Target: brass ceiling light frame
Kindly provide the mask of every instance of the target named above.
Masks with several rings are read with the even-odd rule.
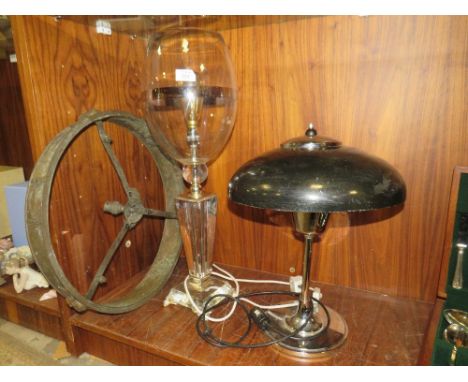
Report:
[[[184,187],[179,167],[171,160],[164,156],[151,136],[145,121],[128,113],[111,111],[103,113],[93,110],[82,115],[77,122],[61,131],[47,146],[37,162],[31,176],[26,197],[26,224],[28,240],[36,263],[51,285],[66,298],[68,304],[79,312],[89,309],[102,313],[115,314],[128,312],[139,307],[160,291],[170,277],[177,262],[181,246],[178,222],[175,215],[174,197],[182,191]],[[93,126],[97,127],[101,141],[121,182],[128,199],[124,206],[115,201],[107,201],[103,207],[104,212],[114,215],[124,214],[124,223],[118,235],[104,257],[85,295],[79,292],[66,276],[54,252],[49,227],[49,204],[54,178],[60,162],[66,151],[77,136],[87,129]],[[152,264],[143,279],[126,295],[109,302],[96,302],[92,300],[98,286],[105,281],[104,273],[127,232],[135,227],[144,216],[166,218],[158,252]],[[112,123],[129,131],[144,145],[151,155],[159,171],[163,183],[166,211],[153,210],[144,206],[137,190],[129,186],[122,168],[112,149],[112,143],[103,126],[104,122]]]

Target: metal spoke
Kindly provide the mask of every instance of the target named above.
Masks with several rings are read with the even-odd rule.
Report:
[[[159,217],[169,219],[176,219],[177,217],[175,212],[171,212],[165,211],[156,210],[148,208],[146,208],[144,214],[145,216],[152,217]]]
[[[99,284],[103,282],[103,275],[122,241],[129,229],[126,223],[124,223],[116,238],[107,252],[96,273],[94,277],[86,294],[86,299],[91,299],[94,295]]]
[[[169,219],[176,219],[177,217],[175,212],[164,211],[152,209],[150,208],[146,208],[141,205],[142,211],[142,215],[149,217],[157,217]],[[122,205],[119,201],[106,201],[103,207],[103,211],[112,215],[117,216],[125,213],[126,206]],[[139,209],[140,205],[137,205],[138,209]],[[129,223],[128,221],[125,222]]]
[[[117,158],[111,146],[112,142],[111,138],[107,134],[103,126],[103,121],[96,121],[96,125],[98,130],[101,141],[108,155],[119,178],[128,197],[130,192],[130,187],[127,179],[118,159]]]

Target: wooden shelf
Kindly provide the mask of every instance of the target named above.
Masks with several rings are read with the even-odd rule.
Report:
[[[8,283],[0,287],[0,298],[7,299],[13,301],[17,303],[43,312],[55,316],[59,317],[59,309],[57,299],[51,299],[44,301],[39,301],[41,296],[48,291],[48,289],[40,288],[33,289],[28,291],[24,291],[21,293],[16,293],[16,292],[10,279],[9,278]]]
[[[186,308],[175,306],[163,307],[163,300],[171,287],[181,281],[186,273],[184,262],[179,262],[178,268],[163,291],[138,310],[127,314],[117,315],[105,315],[92,312],[74,315],[71,320],[77,348],[118,364],[138,365],[151,364],[214,365],[292,365],[305,363],[285,357],[274,347],[255,349],[222,349],[209,345],[198,336],[195,329],[196,316]],[[312,283],[321,288],[324,302],[344,316],[349,328],[349,334],[346,343],[330,358],[319,361],[320,365],[416,365],[421,351],[425,331],[429,322],[433,304],[413,300],[390,297],[385,295],[355,289],[323,284]],[[225,267],[237,277],[260,279],[274,278],[280,279],[285,277],[234,267]],[[255,328],[251,341],[256,342],[265,340],[264,335]]]
[[[63,338],[61,319],[57,299],[53,299],[44,301],[39,301],[40,296],[48,290],[42,288],[38,288],[17,294],[9,278],[8,283],[0,287],[0,317],[15,323],[40,332],[52,337],[59,339]]]

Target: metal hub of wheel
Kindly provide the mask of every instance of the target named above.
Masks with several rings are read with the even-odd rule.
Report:
[[[28,240],[37,265],[53,287],[66,298],[68,304],[76,310],[81,312],[89,309],[104,313],[116,314],[130,311],[139,307],[160,291],[170,277],[177,262],[181,246],[178,223],[176,219],[174,198],[182,192],[184,187],[179,167],[162,154],[151,136],[145,121],[127,113],[119,112],[99,112],[93,110],[81,116],[77,123],[64,129],[47,146],[36,164],[30,179],[26,201],[26,221]],[[101,141],[126,194],[127,202],[123,205],[117,201],[105,201],[103,208],[104,212],[117,216],[123,214],[123,225],[104,257],[95,274],[86,293],[82,295],[68,279],[58,261],[52,245],[49,223],[49,202],[54,178],[61,159],[75,138],[87,129],[96,126]],[[166,219],[158,252],[146,275],[130,292],[116,300],[100,303],[92,300],[99,285],[106,281],[104,274],[127,232],[136,227],[143,217],[153,217]],[[104,128],[104,122],[112,123],[128,130],[146,147],[157,165],[163,184],[165,200],[165,211],[156,210],[144,206],[138,191],[130,186],[123,170],[112,148],[112,141]]]

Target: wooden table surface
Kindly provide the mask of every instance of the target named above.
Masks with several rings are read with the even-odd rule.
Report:
[[[349,333],[346,343],[329,357],[318,361],[300,361],[289,358],[279,352],[275,346],[256,349],[222,349],[208,344],[198,336],[195,328],[196,316],[188,309],[178,306],[163,307],[163,301],[170,288],[184,278],[186,270],[183,258],[169,282],[162,292],[136,311],[119,315],[107,315],[91,312],[73,316],[71,320],[80,349],[112,361],[125,364],[148,364],[157,363],[195,365],[292,365],[309,364],[332,365],[416,365],[420,354],[433,306],[429,303],[392,297],[362,290],[315,283],[311,285],[321,287],[324,303],[341,314],[348,324]],[[237,277],[259,279],[287,279],[282,276],[233,267],[225,267]],[[231,322],[224,327],[225,333],[230,329],[239,332],[242,322],[240,312]],[[267,340],[264,334],[255,327],[248,338],[249,342],[259,342]],[[265,289],[278,289],[277,285],[269,285],[263,288],[253,284],[241,284],[241,291]],[[125,350],[119,350],[120,345],[130,354],[135,350],[135,356],[124,358],[116,354]],[[149,354],[157,357],[161,362],[140,355]],[[103,345],[104,338],[110,341],[107,345]]]

